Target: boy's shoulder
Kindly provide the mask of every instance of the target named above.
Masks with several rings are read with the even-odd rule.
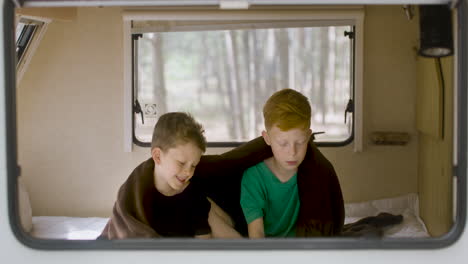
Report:
[[[154,161],[150,157],[148,160],[144,161],[141,163],[132,171],[127,179],[124,184],[125,185],[145,186],[147,185],[152,186],[153,184]]]
[[[265,162],[265,159],[264,161],[258,162],[258,163],[253,165],[245,170],[245,172],[249,171],[251,172],[261,169]]]
[[[254,178],[255,179],[260,180],[264,177],[270,173],[272,173],[267,166],[265,162],[267,160],[264,160],[250,167],[244,171],[244,177]]]

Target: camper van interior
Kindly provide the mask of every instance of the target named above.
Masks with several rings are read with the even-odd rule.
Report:
[[[219,155],[259,136],[264,128],[262,107],[270,95],[283,88],[292,88],[307,96],[312,107],[312,129],[316,146],[333,165],[339,180],[345,206],[345,225],[383,212],[402,217],[402,221],[384,228],[379,236],[366,239],[404,244],[417,241],[419,247],[449,235],[457,219],[457,179],[454,175],[457,149],[456,121],[458,29],[456,6],[444,5],[434,14],[417,5],[241,5],[242,1],[224,1],[226,5],[188,6],[179,5],[153,6],[35,6],[32,0],[30,6],[17,6],[14,10],[16,53],[16,128],[18,176],[18,226],[31,241],[60,240],[64,248],[78,240],[96,240],[111,216],[119,189],[136,166],[151,157],[150,145],[153,128],[160,115],[174,111],[189,112],[204,125],[208,146],[205,154]],[[450,41],[448,53],[426,57],[421,52],[424,18],[438,19],[442,9],[447,11],[445,34]],[[284,247],[294,248],[294,244],[284,243]],[[264,240],[264,247],[275,247]]]

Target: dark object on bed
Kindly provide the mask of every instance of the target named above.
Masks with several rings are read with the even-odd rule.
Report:
[[[302,237],[317,236],[329,236],[340,235],[344,222],[344,205],[341,190],[338,179],[331,163],[325,158],[311,141],[305,159],[299,168],[297,181],[301,206],[297,223],[297,235]],[[235,228],[243,235],[247,235],[247,226],[240,205],[240,186],[242,175],[244,170],[272,156],[271,148],[264,143],[263,137],[259,137],[221,155],[203,155],[190,184],[197,184],[203,188],[207,195],[211,198],[232,217],[236,224]],[[143,237],[161,237],[148,225],[148,219],[142,205],[144,195],[153,187],[151,175],[142,172],[145,162],[135,169],[135,170],[121,187],[118,194],[117,200],[114,206],[113,213],[100,238],[117,239]]]
[[[384,230],[389,227],[394,225],[399,224],[403,221],[403,215],[393,215],[389,213],[382,212],[375,216],[371,216],[363,218],[353,223],[348,224],[344,225],[342,234],[343,236],[364,237],[379,237],[383,236]]]

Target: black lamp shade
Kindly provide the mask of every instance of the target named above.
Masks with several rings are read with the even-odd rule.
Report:
[[[441,57],[448,56],[453,54],[453,47],[452,24],[451,11],[447,5],[423,5],[419,6],[420,28],[420,46],[419,55],[426,57]]]

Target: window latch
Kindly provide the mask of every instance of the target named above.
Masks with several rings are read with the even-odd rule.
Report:
[[[318,132],[313,132],[312,135],[312,141],[315,141],[315,135],[324,134],[326,133],[324,131],[320,131]]]
[[[345,125],[347,121],[347,115],[348,111],[350,113],[354,113],[354,103],[352,99],[349,99],[349,100],[345,109],[344,117],[344,121]]]
[[[353,31],[345,31],[344,34],[345,38],[346,36],[350,38],[348,39],[354,39],[354,35],[355,35]]]
[[[144,123],[144,115],[140,104],[138,100],[136,100],[134,105],[133,108],[134,113],[139,114],[141,114],[142,122],[143,125]]]
[[[138,39],[143,37],[143,35],[141,34],[132,34],[132,39],[134,40],[138,40]]]

